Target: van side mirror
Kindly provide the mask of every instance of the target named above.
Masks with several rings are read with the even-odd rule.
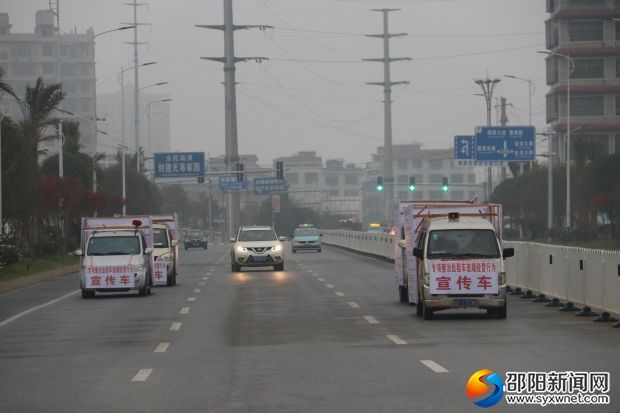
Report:
[[[172,240],[171,242],[171,246],[174,247],[176,247],[178,244],[178,240]]]
[[[282,242],[288,241],[287,240],[287,238],[285,236],[281,236],[277,239]]]
[[[236,242],[236,238],[232,237],[230,239],[230,243],[235,243]]]
[[[78,249],[74,251],[74,254],[77,256],[82,256],[84,255],[82,250],[80,249]]]
[[[149,254],[153,253],[153,248],[147,248],[144,250],[144,254],[148,255]]]
[[[413,250],[413,256],[414,256],[420,259],[423,259],[424,255],[424,253],[423,249],[415,247]]]
[[[504,249],[503,250],[503,258],[505,259],[511,257],[513,257],[515,252],[514,249],[515,248],[506,248]]]
[[[323,237],[323,233],[321,233],[320,232],[319,237]]]

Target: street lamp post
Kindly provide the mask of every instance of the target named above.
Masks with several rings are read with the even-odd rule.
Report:
[[[148,103],[146,109],[147,118],[148,132],[148,151],[150,155],[152,150],[151,133],[151,113],[150,109],[151,105],[158,103],[169,102],[173,101],[173,99],[171,98],[168,98],[164,99],[151,102]],[[160,84],[164,84],[168,82],[163,82]]]
[[[570,151],[571,147],[571,127],[570,118],[571,114],[570,95],[570,76],[575,67],[574,60],[568,55],[555,52],[545,51],[539,51],[538,53],[550,55],[566,59],[566,63],[567,67],[566,72],[567,107],[566,114],[566,145],[565,143],[566,156],[566,228],[571,229],[571,207],[570,203],[571,197],[571,185],[570,187],[571,173],[570,167],[571,159],[571,155]]]
[[[517,76],[511,75],[504,75],[504,77],[510,78],[527,82],[528,84],[528,95],[529,117],[529,125],[532,126],[532,97],[535,93],[535,85],[530,78],[528,79]],[[519,165],[520,173],[522,176],[523,172],[524,166],[522,161]]]
[[[502,80],[497,78],[493,79],[486,78],[488,79],[478,79],[474,81],[481,87],[486,102],[487,118],[487,126],[491,126],[491,120],[492,100],[493,92],[496,85]],[[488,170],[487,200],[489,200],[492,192],[492,171],[489,165]]]

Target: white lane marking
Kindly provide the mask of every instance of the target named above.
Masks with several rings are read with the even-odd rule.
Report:
[[[147,380],[150,375],[153,371],[153,369],[142,369],[138,371],[138,372],[133,378],[131,381],[134,382],[143,382]]]
[[[196,301],[196,297],[190,297],[186,300],[189,302],[194,302]]]
[[[213,275],[213,273],[211,272],[209,272],[205,275]]]
[[[309,273],[313,273],[313,271],[311,270],[305,270]]]
[[[420,362],[433,371],[437,373],[446,373],[449,371],[448,370],[432,360],[420,360]]]
[[[396,335],[387,335],[386,337],[390,339],[393,342],[398,345],[406,345],[407,343],[407,342]]]
[[[197,288],[192,291],[195,293],[200,293],[201,291],[202,290]]]
[[[206,284],[206,282],[202,281],[204,282],[200,282],[199,285],[201,286],[205,286]]]
[[[167,342],[164,342],[159,344],[157,344],[159,345],[155,348],[154,353],[161,353],[166,352],[171,343]]]
[[[360,308],[360,307],[357,303],[353,302],[347,302],[348,305],[352,308]]]
[[[54,304],[59,302],[67,298],[80,292],[82,290],[76,290],[49,301],[45,303],[31,308],[21,312],[6,319],[0,322],[0,327],[3,327],[24,316],[38,310]]]
[[[315,273],[311,274],[314,276],[319,276],[319,274]]]
[[[377,320],[372,316],[367,315],[363,317],[369,324],[379,324],[379,321]]]
[[[323,282],[327,281],[323,278],[318,278],[318,281]]]
[[[180,310],[179,314],[188,314],[190,310],[190,307],[184,307]]]
[[[326,284],[325,286],[330,289],[332,289],[335,287],[331,284]]]
[[[179,331],[182,325],[182,323],[180,322],[173,322],[169,330],[170,331]]]
[[[203,280],[208,280],[208,277],[204,276],[206,277],[203,277]]]
[[[345,295],[344,293],[340,292],[335,292],[335,295],[340,297],[344,297]]]

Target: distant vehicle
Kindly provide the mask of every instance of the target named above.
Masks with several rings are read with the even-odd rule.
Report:
[[[244,226],[239,229],[236,237],[230,239],[231,245],[231,271],[236,272],[241,271],[241,267],[256,267],[273,266],[276,271],[284,271],[284,251],[282,242],[286,241],[286,237],[278,237],[272,228],[268,226]]]
[[[367,230],[368,233],[382,233],[389,232],[389,228],[386,226],[382,224],[378,223],[370,223]]]
[[[154,258],[156,263],[161,261],[165,262],[167,269],[166,285],[171,286],[176,284],[176,279],[178,275],[179,263],[179,233],[178,220],[176,214],[160,214],[151,216],[153,221],[154,233]],[[163,239],[162,235],[157,233],[158,229],[165,231],[167,240]],[[158,235],[160,240],[158,242]]]
[[[76,255],[80,256],[80,286],[83,298],[93,298],[97,292],[121,292],[133,290],[138,290],[140,295],[145,296],[149,295],[153,284],[152,273],[154,267],[153,252],[153,229],[150,217],[82,218],[81,249],[76,250]]]
[[[358,221],[352,218],[346,218],[348,219],[343,219],[338,221],[338,229],[344,230],[355,231],[362,231],[362,224]]]
[[[292,253],[302,250],[312,250],[316,251],[320,253],[322,251],[321,244],[320,234],[318,229],[313,226],[309,224],[303,224],[294,230],[292,245]]]
[[[184,243],[184,247],[186,251],[189,248],[202,248],[206,250],[208,246],[208,242],[207,235],[206,231],[202,230],[190,230],[185,234]]]

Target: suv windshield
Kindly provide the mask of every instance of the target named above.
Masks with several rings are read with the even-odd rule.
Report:
[[[500,254],[497,240],[494,231],[490,230],[482,230],[465,229],[461,230],[445,230],[431,231],[429,236],[427,257],[430,259],[447,257],[450,258],[500,258]]]
[[[105,237],[90,237],[88,244],[87,255],[92,256],[115,255],[137,255],[141,253],[140,244],[140,239],[136,236],[107,236]]]
[[[166,248],[169,246],[168,243],[168,238],[166,233],[167,231],[163,229],[154,229],[153,232],[154,247],[159,248]]]
[[[299,228],[294,230],[294,237],[303,236],[317,236],[318,234],[318,229],[314,228]]]
[[[250,230],[241,230],[238,237],[238,241],[244,242],[249,241],[273,241],[278,240],[273,230],[269,229],[254,229]]]

